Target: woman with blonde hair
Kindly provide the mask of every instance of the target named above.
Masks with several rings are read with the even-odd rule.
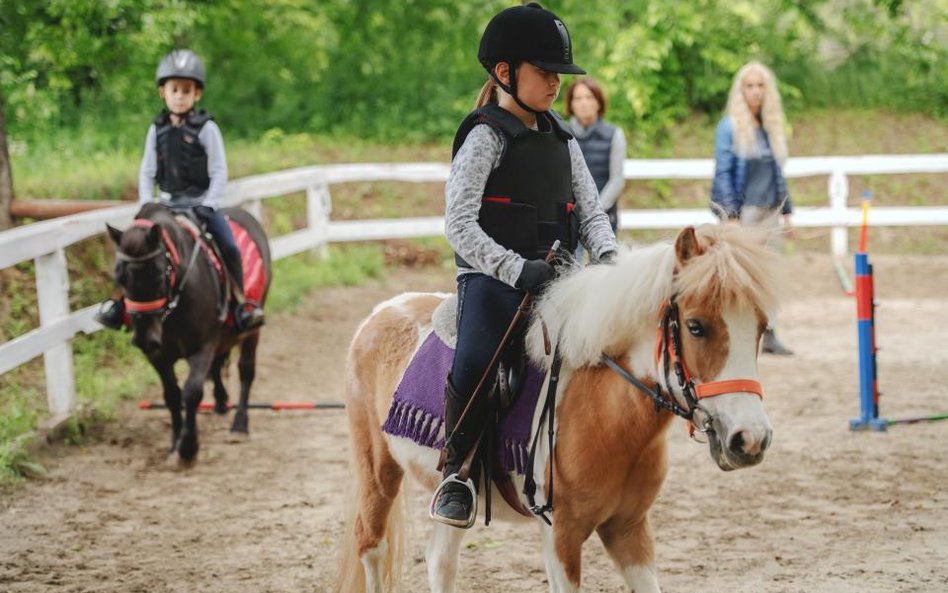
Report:
[[[784,114],[775,76],[770,69],[758,62],[750,61],[737,72],[730,90],[725,115],[718,124],[715,139],[715,170],[711,192],[712,210],[722,219],[738,221],[743,224],[766,226],[776,233],[781,221],[789,233],[792,229],[791,218],[792,206],[782,168],[788,156]],[[772,326],[768,327],[762,341],[762,350],[767,353],[788,355],[793,353],[777,339]]]

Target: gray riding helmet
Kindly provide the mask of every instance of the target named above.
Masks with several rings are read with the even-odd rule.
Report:
[[[178,78],[194,80],[202,90],[205,84],[205,69],[202,61],[193,51],[186,49],[173,50],[162,59],[156,70],[156,82],[159,87],[169,78]]]

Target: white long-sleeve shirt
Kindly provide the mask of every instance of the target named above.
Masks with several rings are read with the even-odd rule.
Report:
[[[178,199],[174,204],[188,206],[201,205],[218,208],[225,195],[228,176],[225,150],[221,132],[214,120],[209,120],[203,126],[198,136],[198,140],[205,150],[207,157],[208,175],[210,182],[208,189],[199,196],[185,200]],[[146,137],[144,150],[139,172],[139,203],[155,201],[157,162],[156,125],[152,124],[149,128]],[[158,191],[158,202],[170,203],[171,195]]]

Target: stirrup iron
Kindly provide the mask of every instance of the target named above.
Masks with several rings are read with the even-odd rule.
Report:
[[[466,480],[460,480],[457,472],[445,477],[434,492],[429,505],[429,518],[433,520],[444,524],[467,529],[473,526],[476,521],[477,511],[477,493],[473,481],[469,478]],[[455,521],[440,516],[435,513],[440,496],[445,486],[450,483],[456,483],[464,485],[471,492],[472,502],[470,512],[465,521]]]

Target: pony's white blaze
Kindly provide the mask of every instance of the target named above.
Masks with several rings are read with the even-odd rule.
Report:
[[[760,455],[769,443],[772,430],[769,420],[764,411],[761,398],[755,394],[741,393],[725,394],[702,400],[702,404],[715,419],[719,438],[723,441],[722,445],[725,449],[731,444],[736,444],[741,452],[753,459]],[[747,307],[725,310],[722,315],[730,337],[728,357],[718,377],[711,379],[716,381],[732,379],[758,379],[757,357],[758,339],[758,320],[754,311]]]

